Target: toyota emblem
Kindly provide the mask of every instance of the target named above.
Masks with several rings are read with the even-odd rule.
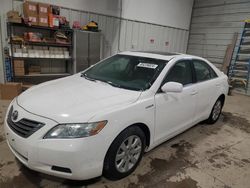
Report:
[[[18,111],[15,110],[12,114],[11,117],[13,121],[16,121],[18,117]]]

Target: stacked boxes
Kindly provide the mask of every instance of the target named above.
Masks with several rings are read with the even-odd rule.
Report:
[[[15,76],[24,76],[25,74],[25,70],[24,61],[22,60],[14,60],[14,72]]]
[[[48,17],[50,5],[49,4],[41,3],[37,3],[29,1],[27,1],[23,3],[23,9],[24,17],[28,19],[29,22],[33,25],[37,25],[47,27],[49,26]]]
[[[38,4],[38,18],[39,18],[38,22],[39,26],[43,26],[47,27],[49,26],[48,19],[48,15],[50,6],[49,4],[39,3]]]
[[[31,24],[32,25],[38,25],[38,16],[37,3],[33,2],[27,1],[23,3],[23,9],[24,17],[28,19],[28,20]]]

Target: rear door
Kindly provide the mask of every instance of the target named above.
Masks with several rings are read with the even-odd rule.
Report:
[[[219,91],[220,85],[218,81],[218,77],[214,70],[204,61],[196,59],[192,60],[193,65],[196,83],[197,95],[197,102],[195,120],[197,122],[201,121],[209,117],[211,111],[213,106],[219,95]]]

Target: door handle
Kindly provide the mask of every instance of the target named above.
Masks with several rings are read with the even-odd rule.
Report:
[[[219,87],[220,85],[220,83],[216,83],[216,86]]]
[[[192,90],[191,95],[195,95],[199,92],[197,91],[193,91]]]

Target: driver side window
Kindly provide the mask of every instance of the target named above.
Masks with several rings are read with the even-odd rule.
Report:
[[[186,60],[184,60],[176,63],[170,70],[167,74],[166,78],[164,80],[164,84],[168,82],[177,82],[183,84],[183,86],[192,83],[192,70],[190,61]]]

